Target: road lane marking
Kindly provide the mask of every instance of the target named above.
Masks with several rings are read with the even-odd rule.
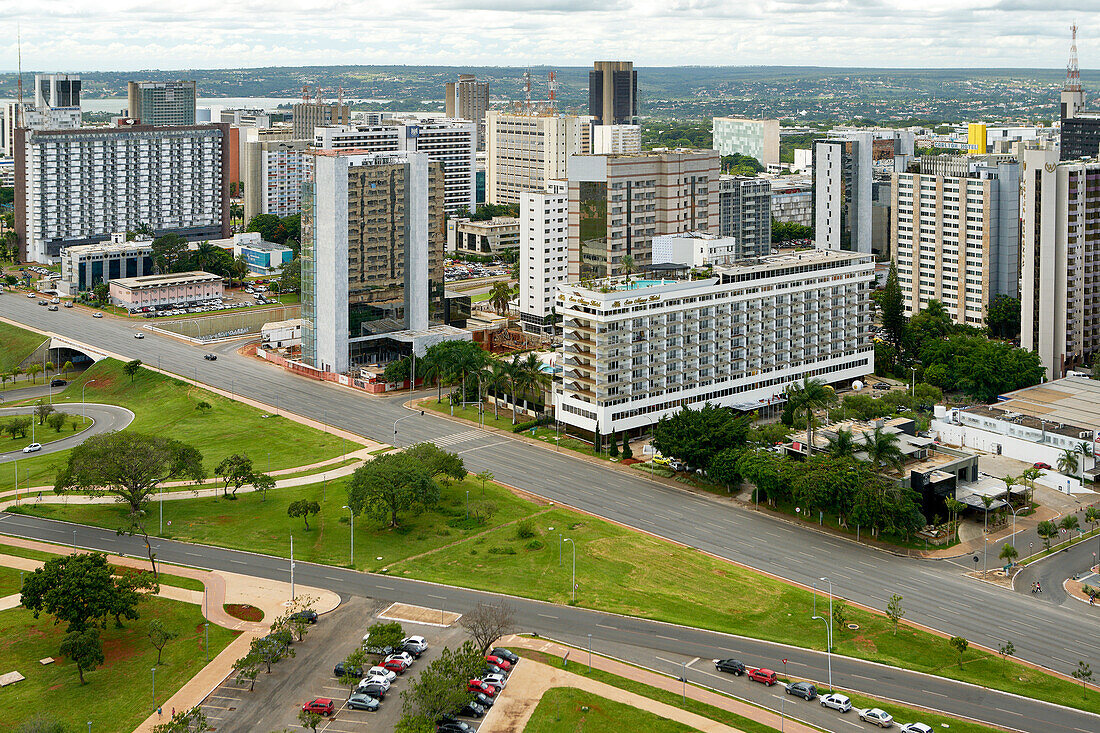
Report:
[[[659,638],[665,639],[667,640],[678,641],[678,639],[674,637],[667,636],[658,634],[654,634]]]
[[[597,623],[595,626],[601,628],[609,629],[613,630],[617,630],[617,628],[613,626],[602,624]]]
[[[554,619],[558,619],[559,617],[547,614],[539,613],[537,615],[541,617]]]
[[[375,586],[380,589],[389,590],[391,591],[396,590],[392,587],[386,586],[378,584],[380,585]]]
[[[699,661],[701,657],[695,657],[690,661],[686,663],[686,667],[691,667],[694,663]]]
[[[993,708],[1004,713],[1015,715],[1021,717],[1025,717],[1024,715],[1019,713],[1015,711],[1005,709],[998,707]]]

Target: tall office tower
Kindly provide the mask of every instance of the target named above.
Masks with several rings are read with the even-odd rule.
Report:
[[[244,220],[249,221],[258,214],[270,214],[283,217],[301,213],[301,185],[308,179],[313,159],[308,141],[294,140],[257,139],[245,142],[245,155],[242,162],[242,179],[244,183]]]
[[[1075,23],[1072,27],[1072,43],[1069,63],[1067,67],[1067,78],[1060,96],[1060,156],[1062,160],[1074,160],[1086,157],[1092,158],[1100,154],[1100,114],[1085,111],[1085,96],[1080,81],[1080,74],[1078,66],[1076,39],[1077,27]]]
[[[592,125],[591,154],[636,154],[641,152],[641,125]]]
[[[35,75],[35,91],[34,104],[37,109],[81,108],[81,83],[79,75],[73,75],[56,73],[54,74],[41,74]]]
[[[128,82],[128,116],[132,119],[140,120],[142,125],[165,126],[188,126],[196,124],[196,83],[192,81],[176,81],[172,82]]]
[[[957,324],[983,328],[989,302],[998,295],[1016,296],[1018,291],[1018,263],[1020,247],[1019,207],[1020,173],[1016,160],[1001,160],[993,156],[925,156],[918,173],[893,173],[891,208],[894,212],[891,237],[906,316],[912,316],[924,309],[933,298],[940,301]]]
[[[590,432],[642,431],[685,406],[697,407],[710,403],[749,413],[782,393],[786,387],[809,377],[844,386],[874,371],[874,349],[867,327],[872,317],[870,294],[874,278],[874,262],[870,255],[813,250],[772,255],[750,263],[713,266],[713,276],[701,279],[689,277],[684,267],[672,277],[627,283],[620,279],[560,285],[556,302],[563,334],[562,381],[554,396],[556,416],[564,422]]]
[[[872,253],[872,157],[873,137],[872,133],[853,133],[848,137],[814,141],[814,168],[815,246],[819,249],[843,250]]]
[[[736,154],[746,155],[754,158],[764,165],[779,164],[780,128],[778,119],[751,119],[731,117],[712,117],[713,147],[723,156],[730,156]]]
[[[461,119],[473,122],[476,127],[476,151],[485,150],[486,132],[485,115],[489,108],[489,83],[477,81],[474,74],[460,74],[457,82],[446,83],[445,100],[446,116],[451,119]]]
[[[638,124],[637,89],[637,73],[633,68],[633,62],[596,61],[589,75],[589,115],[595,118],[596,125]]]
[[[754,177],[722,175],[719,181],[719,236],[736,238],[735,258],[761,257],[771,253],[771,223],[772,189],[770,181]]]
[[[591,118],[586,116],[543,114],[513,114],[490,110],[486,116],[487,192],[488,202],[495,204],[518,204],[523,191],[542,192],[549,181],[566,178],[568,156],[589,152],[587,145]]]
[[[228,124],[211,125],[158,127],[142,125],[72,130],[18,130],[16,134],[16,177],[15,210],[21,257],[39,262],[55,262],[63,246],[93,243],[107,239],[111,233],[131,230],[145,223],[158,235],[172,231],[192,240],[229,237],[228,170]]]
[[[1100,260],[1100,243],[1093,233],[1100,218],[1100,202],[1094,192],[1100,188],[1100,161],[1059,161],[1057,152],[1048,148],[1029,148],[1022,151],[1021,164],[1022,275],[1021,280],[1021,346],[1038,353],[1049,380],[1059,378],[1079,364],[1090,363],[1100,349],[1100,291],[1093,282],[1100,271],[1096,264]]]
[[[350,123],[350,109],[348,105],[337,103],[305,102],[298,102],[293,105],[293,139],[300,139],[313,140],[315,133],[315,128],[324,126],[339,125],[345,125]]]
[[[420,121],[396,121],[373,125],[351,125],[319,127],[315,131],[314,146],[326,150],[354,150],[360,152],[425,152],[431,162],[442,163],[445,179],[445,210],[448,215],[461,214],[476,210],[476,176],[475,149],[476,123],[462,119],[429,119]]]
[[[346,373],[353,365],[386,362],[411,352],[421,356],[429,344],[442,338],[430,325],[440,306],[443,279],[444,181],[442,165],[430,163],[425,153],[354,153],[338,151],[313,151],[312,180],[303,184],[301,257],[302,307],[302,359],[307,365],[329,372]]]
[[[24,102],[21,110],[17,101],[5,102],[3,125],[0,129],[0,157],[14,157],[15,131],[17,124],[27,129],[45,130],[50,129],[76,129],[82,126],[81,93],[80,76],[67,74],[40,74],[35,76],[32,102]]]
[[[664,152],[650,152],[632,156],[571,156],[568,162],[569,210],[569,237],[568,276],[571,281],[620,274],[623,256],[630,255],[638,271],[652,263],[652,244],[654,236],[684,232],[719,233],[719,180],[720,158],[714,150],[677,150]]]
[[[529,333],[552,334],[554,329],[551,316],[558,285],[565,282],[567,270],[568,214],[568,186],[566,181],[551,181],[545,193],[525,192],[521,194],[519,269],[519,314],[523,329]]]
[[[772,190],[772,218],[779,221],[796,223],[810,228],[814,225],[813,185],[811,177],[793,176],[782,176],[769,179]]]

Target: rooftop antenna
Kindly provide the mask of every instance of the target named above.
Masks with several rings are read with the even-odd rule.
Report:
[[[531,97],[531,79],[530,70],[526,69],[523,75],[525,94],[525,113],[530,115],[532,110]]]
[[[1078,61],[1076,41],[1076,35],[1078,27],[1076,22],[1071,26],[1072,38],[1069,61],[1067,69],[1067,75],[1065,91],[1081,91],[1079,66]]]
[[[342,107],[344,96],[343,98],[344,91],[342,85],[338,89],[338,97],[337,104]]]
[[[301,92],[301,98],[303,103],[308,103],[310,100],[310,96],[309,92],[308,85],[303,85]]]
[[[556,108],[556,93],[558,86],[555,71],[551,70],[549,73],[549,107],[551,112],[554,112]]]
[[[319,85],[317,88],[315,103],[320,105],[323,101],[322,89]]]

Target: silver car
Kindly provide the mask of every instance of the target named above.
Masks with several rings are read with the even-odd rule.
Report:
[[[848,712],[852,707],[850,699],[846,696],[838,693],[834,693],[825,695],[820,698],[821,705],[838,711],[844,713]]]
[[[882,728],[890,728],[893,724],[893,719],[891,715],[880,708],[858,709],[858,715],[861,721],[870,723]]]

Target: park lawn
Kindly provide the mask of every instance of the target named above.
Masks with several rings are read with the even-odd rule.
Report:
[[[18,557],[42,561],[44,562],[62,555],[69,554],[72,548],[58,546],[59,552],[55,553],[47,552],[34,549],[0,543],[0,556]],[[160,584],[173,586],[202,592],[205,585],[199,580],[191,578],[160,572],[157,577]],[[114,574],[118,574],[122,571],[133,571],[133,569],[120,566],[112,566]],[[9,569],[0,564],[0,568]]]
[[[623,730],[645,731],[649,733],[687,733],[696,730],[688,725],[661,717],[656,714],[598,696],[589,692],[567,687],[555,687],[545,692],[532,715],[524,728],[525,733],[558,733],[564,731],[575,733],[602,733],[606,731]]]
[[[0,566],[0,598],[20,592],[21,586],[21,573],[17,569],[4,566]]]
[[[21,607],[0,612],[0,655],[6,670],[18,670],[27,679],[4,689],[4,710],[0,731],[14,731],[22,722],[45,710],[62,721],[71,730],[83,730],[89,720],[96,732],[129,732],[153,712],[152,667],[156,667],[156,703],[163,704],[206,664],[203,620],[199,606],[150,596],[139,604],[140,619],[126,622],[125,629],[115,629],[113,618],[102,632],[105,665],[84,674],[88,684],[80,685],[75,665],[57,654],[66,629],[65,624],[56,625],[46,613],[38,619]],[[161,665],[156,665],[157,655],[146,636],[149,621],[156,617],[180,635],[165,646]],[[216,655],[239,633],[211,624],[209,628],[210,656]],[[43,667],[37,660],[48,657],[58,660]]]
[[[295,560],[349,567],[350,526],[345,485],[347,477],[321,484],[270,490],[266,500],[258,493],[243,488],[232,501],[219,496],[164,501],[165,538],[213,545],[288,557],[290,536],[294,536]],[[503,523],[526,517],[538,511],[537,505],[489,482],[483,491],[481,482],[470,476],[461,483],[443,486],[440,505],[418,516],[407,511],[399,515],[399,528],[390,530],[388,522],[361,515],[355,522],[355,568],[362,570],[377,571],[390,566],[394,561],[436,549]],[[41,504],[12,507],[11,511],[114,529],[123,525],[127,509],[117,504]],[[308,532],[302,519],[287,516],[287,506],[300,498],[319,502],[322,512],[309,518]],[[498,509],[487,526],[465,518],[466,491],[469,490],[471,511],[484,502],[492,502]],[[158,529],[159,517],[154,507],[149,528],[152,533]]]
[[[0,451],[6,452],[14,450],[19,450],[35,441],[45,446],[54,441],[69,437],[75,433],[79,433],[93,425],[95,421],[89,420],[85,423],[81,423],[78,409],[74,417],[78,424],[75,432],[72,428],[72,423],[68,421],[63,425],[61,431],[56,431],[48,425],[39,425],[36,417],[34,421],[34,429],[33,434],[29,428],[25,438],[12,438],[6,435],[0,438]],[[5,418],[0,416],[0,424],[5,423]],[[33,454],[27,454],[29,458]]]
[[[9,373],[34,351],[47,339],[45,335],[26,330],[0,321],[0,373]],[[21,379],[29,384],[18,384],[18,386],[31,386],[27,377],[23,375]]]
[[[266,416],[261,410],[191,385],[181,380],[145,369],[140,370],[133,380],[122,372],[123,362],[105,359],[86,370],[54,398],[54,403],[80,403],[82,386],[87,401],[118,405],[134,411],[135,419],[127,429],[157,435],[165,435],[193,445],[203,453],[205,466],[210,474],[222,459],[235,452],[252,457],[257,470],[294,468],[340,456],[346,448],[341,438],[278,416]],[[63,465],[70,452],[62,452],[20,460],[19,486],[52,486],[58,465]],[[0,490],[15,488],[14,471],[0,467]],[[213,407],[204,414],[195,409],[199,402],[206,402]],[[355,449],[358,445],[349,442],[346,449]]]

